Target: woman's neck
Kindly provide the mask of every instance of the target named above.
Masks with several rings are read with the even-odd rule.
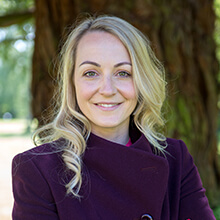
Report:
[[[112,129],[111,129],[106,128],[101,131],[97,131],[92,129],[92,133],[96,135],[109,141],[117,143],[122,145],[126,145],[128,143],[129,139],[129,129],[126,130],[122,129],[117,131]]]

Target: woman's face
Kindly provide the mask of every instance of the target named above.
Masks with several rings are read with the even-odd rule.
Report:
[[[137,104],[137,102],[133,79],[132,66],[129,54],[124,46],[118,38],[111,34],[104,32],[95,31],[85,34],[79,42],[77,49],[76,60],[74,74],[74,83],[75,85],[77,102],[82,113],[87,117],[91,124],[92,132],[98,135],[106,131],[110,131],[114,132],[119,131],[128,131],[130,116]]]

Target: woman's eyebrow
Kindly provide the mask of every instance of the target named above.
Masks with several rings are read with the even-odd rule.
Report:
[[[81,66],[87,64],[93,65],[99,67],[101,67],[101,65],[95,62],[91,61],[86,61],[82,62],[79,66]],[[128,65],[132,66],[133,65],[129,62],[121,62],[116,64],[115,63],[114,67],[118,67],[124,65]]]
[[[98,67],[101,67],[101,65],[95,62],[91,61],[86,61],[82,62],[79,66],[86,65],[84,64],[89,64],[94,65]]]
[[[119,63],[114,65],[114,67],[118,67],[124,65],[128,65],[132,66],[133,65],[129,62],[121,62]]]

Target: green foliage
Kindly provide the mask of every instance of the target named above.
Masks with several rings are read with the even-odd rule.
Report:
[[[219,207],[213,210],[214,214],[216,218],[216,220],[220,220],[220,205]]]
[[[7,13],[11,13],[19,11],[21,11],[25,10],[34,6],[34,1],[32,0],[18,0],[20,1],[16,0],[0,0],[0,15],[6,14]]]
[[[5,28],[0,28],[0,117],[2,117],[5,112],[10,112],[14,117],[21,118],[25,118],[29,116],[30,91],[31,65],[31,59],[33,50],[34,40],[34,28],[33,21],[28,21],[20,25],[13,25],[9,27]],[[26,9],[26,7],[30,7],[32,0],[28,1],[14,1],[0,0],[0,13],[5,13],[12,12],[16,10]]]
[[[6,112],[10,112],[16,117],[25,117],[29,112],[29,102],[30,98],[29,85],[31,73],[31,62],[30,58],[32,53],[33,43],[32,41],[18,40],[14,40],[16,41],[11,41],[0,45],[0,55],[1,53],[0,62],[0,117]],[[18,31],[19,27],[14,26],[7,29],[9,30],[4,30],[4,34],[6,31],[6,35],[10,34],[9,32],[17,31]],[[0,34],[1,37],[1,31]]]

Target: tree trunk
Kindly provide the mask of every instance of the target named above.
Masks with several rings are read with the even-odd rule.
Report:
[[[167,135],[176,138],[181,138],[186,142],[199,170],[211,204],[214,206],[219,202],[220,172],[219,159],[217,153],[217,121],[218,117],[217,102],[217,80],[218,66],[215,54],[215,44],[213,38],[215,16],[213,9],[213,0],[202,0],[198,1],[186,0],[182,1],[176,0],[147,0],[123,0],[119,1],[113,0],[87,0],[83,1],[63,0],[36,0],[36,30],[35,49],[33,59],[33,68],[32,91],[33,99],[32,106],[33,116],[43,124],[42,117],[47,116],[50,109],[50,101],[55,88],[53,80],[56,74],[54,67],[53,61],[59,51],[59,42],[65,31],[65,27],[70,27],[74,22],[80,13],[112,14],[123,18],[131,23],[138,28],[148,36],[152,42],[152,46],[160,60],[164,63],[167,73],[168,87],[167,112],[166,116],[167,120]]]

